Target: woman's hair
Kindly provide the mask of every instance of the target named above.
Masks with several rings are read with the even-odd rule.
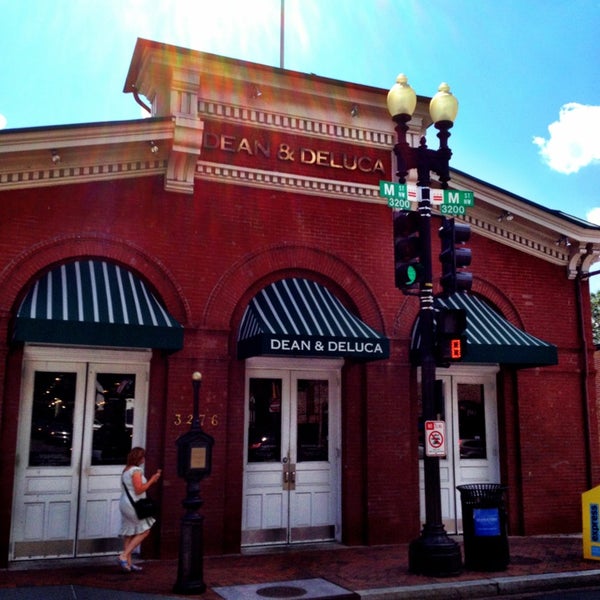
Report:
[[[144,448],[139,447],[135,447],[128,453],[127,460],[127,466],[138,466],[145,457],[145,452]]]

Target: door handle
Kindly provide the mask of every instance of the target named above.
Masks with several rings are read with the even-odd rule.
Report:
[[[283,468],[283,491],[291,491],[295,490],[296,479],[296,475],[295,464],[284,463]]]

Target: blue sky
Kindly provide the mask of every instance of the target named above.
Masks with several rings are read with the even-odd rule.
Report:
[[[406,73],[417,94],[433,96],[441,81],[447,81],[459,102],[459,114],[450,140],[454,167],[545,206],[600,223],[600,0],[285,0],[284,68],[389,89],[400,71]],[[0,0],[0,129],[140,118],[140,108],[122,89],[137,37],[276,66],[280,64],[280,0],[20,0]]]

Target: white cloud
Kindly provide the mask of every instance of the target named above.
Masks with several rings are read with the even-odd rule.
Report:
[[[586,219],[590,222],[595,224],[600,225],[600,207],[597,207],[590,210],[586,215]],[[600,274],[589,278],[590,293],[596,293],[600,291]],[[590,269],[591,273],[600,272],[600,267],[598,263],[595,263]]]
[[[0,113],[0,130],[5,128],[7,124],[7,120],[5,116],[4,115]]]
[[[548,125],[549,139],[537,136],[533,138],[533,143],[539,147],[541,156],[551,169],[565,174],[576,173],[582,168],[600,160],[600,106],[592,106],[571,102],[562,106],[559,115],[559,120]]]
[[[600,208],[598,207],[592,209],[587,213],[586,217],[587,221],[588,221],[595,224],[600,225]]]

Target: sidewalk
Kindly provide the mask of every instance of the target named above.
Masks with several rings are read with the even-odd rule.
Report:
[[[507,570],[493,573],[466,571],[455,577],[437,578],[413,575],[408,572],[408,545],[345,548],[338,546],[327,549],[298,549],[260,554],[204,557],[204,579],[208,590],[200,596],[205,600],[277,598],[365,598],[369,600],[387,600],[407,598],[492,598],[499,595],[545,589],[552,590],[600,584],[600,562],[582,559],[582,542],[580,536],[510,537],[510,564]],[[120,571],[113,557],[87,562],[67,561],[21,564],[0,571],[0,600],[64,600],[99,600],[105,598],[112,600],[148,600],[184,598],[173,593],[173,586],[177,578],[177,560],[144,561],[142,574],[125,574]],[[313,595],[312,587],[322,585],[342,590],[324,595]],[[356,593],[347,595],[335,595],[347,591]]]

